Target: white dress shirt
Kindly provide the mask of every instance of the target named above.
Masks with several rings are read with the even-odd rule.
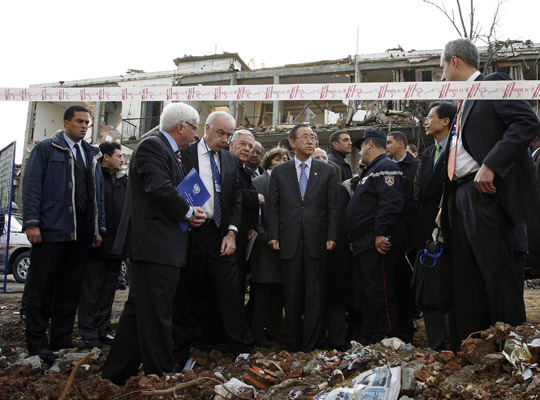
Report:
[[[461,178],[466,176],[479,170],[480,166],[466,150],[463,146],[462,136],[462,129],[463,125],[461,122],[460,132],[459,137],[457,141],[456,156],[456,160],[454,176],[456,178]],[[480,74],[478,70],[467,79],[468,82],[474,81]],[[462,113],[466,104],[466,99],[461,105]]]
[[[83,162],[87,168],[89,166],[88,165],[86,161],[86,156],[81,144],[82,140],[76,143],[71,139],[63,132],[64,138],[70,149],[73,155],[73,159],[76,160],[77,158],[76,152],[73,145],[78,144],[82,156]]]
[[[301,161],[295,157],[294,159],[296,171],[297,173],[298,182],[300,182],[300,175],[302,171],[300,164],[303,162]],[[305,172],[309,182],[310,171],[312,164],[312,158],[310,157],[304,162],[306,165]]]

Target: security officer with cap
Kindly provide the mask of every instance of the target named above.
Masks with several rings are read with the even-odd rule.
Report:
[[[378,130],[369,129],[365,131],[363,137],[354,143],[355,147],[359,148],[362,161],[367,165],[361,176],[357,187],[348,205],[346,212],[347,231],[352,244],[353,254],[352,276],[353,284],[353,307],[360,309],[363,323],[362,336],[370,343],[374,343],[390,335],[396,324],[397,307],[395,293],[394,271],[395,257],[393,249],[403,243],[402,213],[404,205],[404,196],[402,190],[402,173],[398,165],[386,156],[386,134]]]

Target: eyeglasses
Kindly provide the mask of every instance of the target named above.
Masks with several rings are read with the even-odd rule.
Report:
[[[188,122],[183,122],[188,125],[194,129],[196,131],[198,130],[198,126],[196,126]]]
[[[296,138],[296,140],[310,141],[316,142],[317,139],[316,138],[314,135],[310,135],[308,136],[301,136]]]

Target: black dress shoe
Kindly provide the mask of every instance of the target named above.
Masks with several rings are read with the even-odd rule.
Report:
[[[44,349],[39,350],[38,355],[41,360],[47,364],[52,364],[56,358],[56,355],[50,350],[46,348]]]

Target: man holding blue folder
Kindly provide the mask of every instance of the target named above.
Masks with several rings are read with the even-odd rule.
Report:
[[[191,339],[200,339],[203,345],[213,348],[227,346],[233,353],[253,353],[252,336],[247,324],[238,261],[237,241],[238,229],[241,223],[242,206],[236,157],[225,149],[234,131],[236,122],[229,113],[217,111],[210,114],[205,122],[205,135],[201,140],[182,151],[183,160],[186,170],[196,169],[211,197],[203,206],[207,219],[205,223],[192,231],[192,239],[190,249],[190,260],[185,270],[186,278],[181,281],[189,284],[183,292],[189,302],[189,307],[185,310],[189,315],[182,318],[182,323],[190,326],[185,336],[175,336],[179,346],[175,351],[175,362],[180,366],[188,358]]]
[[[130,272],[132,279],[129,296],[119,322],[116,337],[101,375],[116,384],[124,384],[130,376],[136,375],[141,361],[145,374],[161,375],[173,370],[173,307],[180,276],[180,267],[184,266],[188,244],[188,233],[181,228],[180,222],[187,221],[193,228],[202,225],[206,218],[203,210],[199,207],[192,207],[176,188],[186,175],[179,150],[188,146],[196,136],[199,116],[195,109],[183,103],[173,103],[165,106],[160,119],[160,132],[141,141],[131,157],[129,172],[129,188],[132,204],[126,242],[127,252],[131,260]]]

